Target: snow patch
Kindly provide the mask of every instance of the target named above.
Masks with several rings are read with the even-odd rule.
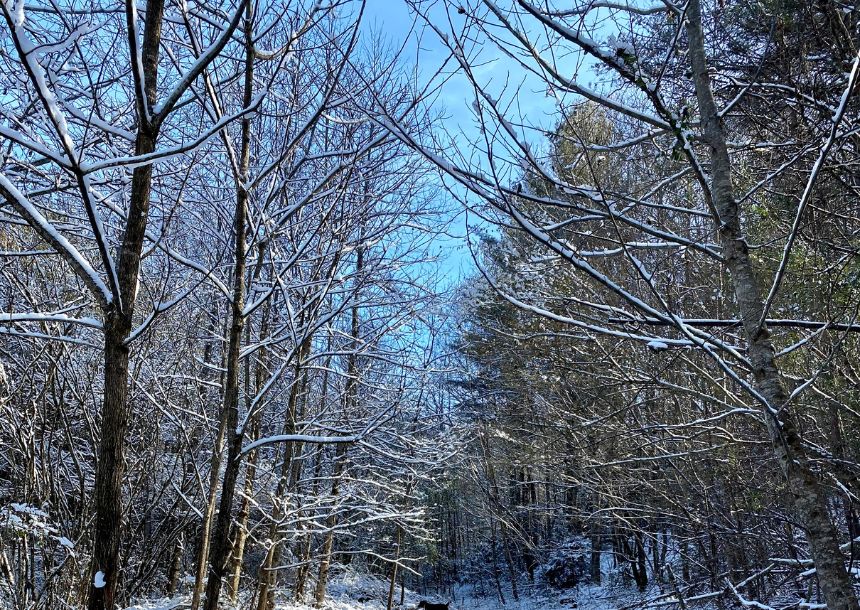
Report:
[[[47,518],[48,516],[46,512],[38,508],[26,504],[14,502],[10,504],[11,508],[17,512],[27,514],[32,516],[37,517]]]
[[[653,340],[648,342],[647,347],[654,351],[661,351],[669,349],[669,345],[662,341],[657,340]]]

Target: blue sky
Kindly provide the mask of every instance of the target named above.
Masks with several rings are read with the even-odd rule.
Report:
[[[473,71],[481,85],[502,102],[514,102],[510,114],[516,118],[524,117],[528,123],[550,130],[558,120],[557,101],[546,93],[546,85],[500,52],[493,44],[482,44],[476,50],[480,65]],[[425,27],[414,27],[413,16],[403,0],[368,0],[362,28],[369,32],[380,32],[396,45],[406,41],[406,50],[403,61],[410,65],[417,62],[419,74],[431,79],[448,55],[448,50],[433,31]],[[466,77],[454,76],[444,85],[436,102],[445,115],[444,126],[445,132],[456,138],[461,147],[470,139],[479,136],[472,108],[474,90]],[[465,243],[465,237],[441,240],[440,248],[446,258],[440,264],[441,269],[453,280],[474,272],[474,265]],[[448,21],[441,3],[437,3],[431,17],[440,28],[447,29]],[[458,234],[466,233],[462,215],[453,227]],[[563,61],[572,72],[577,68],[572,62]],[[455,11],[451,18],[459,19]],[[526,137],[534,141],[536,136]],[[543,142],[533,142],[539,146]]]
[[[403,0],[368,0],[362,28],[369,32],[381,32],[396,47],[405,42],[403,62],[410,66],[416,63],[420,74],[429,79],[448,56],[446,50],[433,32],[425,28],[421,31],[415,31],[414,17]],[[439,243],[434,250],[439,252],[439,269],[452,282],[456,282],[474,272],[474,266],[465,243],[465,229],[462,212],[451,227],[455,237],[438,239]],[[446,85],[438,101],[444,106],[445,114],[455,121],[457,130],[472,130],[472,121],[462,100],[466,83],[459,79]],[[445,197],[446,193],[441,191],[440,196]]]
[[[481,44],[478,58],[481,65],[475,69],[476,77],[498,98],[507,83],[507,99],[516,98],[521,113],[532,123],[545,128],[551,128],[557,120],[556,100],[546,94],[546,85],[504,55],[493,44]],[[417,60],[420,70],[427,76],[432,75],[447,56],[447,50],[430,29],[424,27],[421,37],[420,49],[417,49],[416,33],[413,27],[413,18],[404,0],[367,0],[364,28],[368,31],[380,31],[394,42],[399,43],[409,38],[407,42],[408,55],[404,61],[413,62]],[[444,106],[446,112],[465,133],[474,135],[473,117],[470,109],[473,96],[472,87],[464,77],[455,77],[445,85],[439,100]],[[434,23],[443,29],[447,29],[447,17],[444,12],[443,3],[436,3],[435,8],[431,13]],[[567,59],[560,62],[566,69],[577,70],[573,60]],[[451,17],[456,20],[461,18],[453,10]]]

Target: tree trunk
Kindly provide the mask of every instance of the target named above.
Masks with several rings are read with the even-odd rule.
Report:
[[[600,584],[601,580],[601,550],[602,538],[599,533],[596,533],[591,536],[590,570],[591,584]]]
[[[274,606],[274,595],[273,586],[275,582],[275,574],[273,569],[280,561],[280,555],[282,547],[279,531],[284,512],[276,504],[269,532],[269,548],[263,563],[259,569],[259,586],[257,602],[257,610],[266,610]],[[296,433],[297,413],[297,406],[303,383],[302,363],[310,347],[310,338],[308,338],[299,350],[295,364],[294,379],[288,400],[287,415],[283,430],[283,434],[292,434]],[[289,477],[295,452],[295,442],[288,441],[284,443],[284,451],[278,483],[275,494],[275,498],[283,500],[289,488]]]
[[[766,402],[763,409],[775,455],[786,479],[793,501],[794,512],[806,531],[818,580],[830,610],[857,610],[858,604],[839,544],[837,530],[829,518],[826,495],[811,467],[791,410],[786,407],[788,396],[775,361],[774,351],[763,319],[765,315],[761,287],[755,273],[741,226],[739,209],[733,190],[730,161],[722,122],[710,86],[699,0],[689,0],[686,25],[689,42],[689,53],[704,139],[710,149],[710,194],[717,217],[719,238],[726,264],[733,278],[735,295],[748,344],[748,353],[757,390]]]
[[[654,522],[651,534],[651,544],[652,580],[660,583],[662,570],[660,558],[661,560],[660,534],[658,525]]]
[[[234,219],[234,241],[233,296],[231,306],[231,323],[228,342],[227,369],[224,388],[224,407],[226,426],[230,439],[216,526],[212,536],[214,541],[210,557],[210,567],[206,590],[205,610],[217,610],[223,579],[227,571],[229,555],[232,547],[231,540],[232,507],[241,461],[241,450],[243,431],[237,430],[238,418],[239,393],[240,349],[245,320],[244,315],[246,256],[246,229],[248,210],[248,193],[245,187],[250,159],[250,118],[246,117],[241,120],[241,152],[239,172],[236,182],[236,205]],[[249,107],[252,100],[254,55],[252,35],[252,3],[247,3],[244,24],[245,44],[244,107]]]
[[[392,563],[389,588],[386,606],[387,610],[392,610],[393,605],[395,588],[398,571],[398,566],[397,562],[400,556],[400,549],[402,534],[402,528],[398,523],[396,534],[395,563]]]
[[[221,472],[220,472],[224,447],[227,422],[227,414],[223,409],[223,396],[222,399],[222,408],[219,417],[219,423],[210,463],[210,475],[206,506],[202,520],[200,537],[197,549],[195,578],[190,605],[190,610],[198,610],[203,588],[206,578],[206,569],[208,565],[212,527],[212,523],[217,503]]]
[[[248,454],[242,498],[238,515],[236,533],[229,566],[231,574],[228,584],[229,600],[235,605],[237,598],[241,579],[243,558],[248,535],[247,525],[250,514],[250,501],[256,476],[256,469],[259,450],[253,450]],[[252,397],[257,395],[262,391],[265,381],[265,372],[268,367],[270,350],[263,348],[255,365],[253,391],[249,386],[251,377],[250,372],[250,360],[246,360],[245,373],[246,399],[246,411],[250,413],[253,403]],[[259,331],[259,340],[262,341],[268,334],[271,299],[264,304]],[[252,441],[259,440],[262,411],[258,410],[251,418],[251,432],[250,436]],[[263,259],[259,256],[258,261]]]
[[[218,516],[213,534],[213,542],[206,591],[205,610],[217,610],[223,580],[227,572],[230,552],[233,544],[231,535],[232,513],[232,508],[239,468],[241,462],[240,455],[242,440],[242,435],[233,432],[231,439],[222,487],[222,494],[219,506]],[[231,416],[231,422],[235,428],[236,420],[235,416]]]
[[[259,452],[255,450],[248,456],[243,490],[243,494],[237,519],[237,526],[229,566],[231,574],[228,584],[228,593],[230,602],[235,605],[238,595],[241,578],[244,553],[248,536],[247,526],[250,513],[250,501],[256,476],[256,463]],[[251,441],[256,440],[259,436],[259,419],[252,424]]]
[[[311,551],[313,535],[308,532],[300,542],[299,552],[300,564],[296,577],[294,594],[296,602],[303,603],[307,578],[310,571]],[[319,493],[319,482],[322,470],[322,450],[318,448],[314,472],[314,478],[311,497],[316,498]]]
[[[486,425],[480,436],[481,445],[489,484],[489,493],[491,503],[496,510],[501,510],[502,506],[500,497],[500,493],[494,468],[491,456]],[[507,566],[512,589],[511,593],[514,600],[518,601],[519,597],[513,560],[509,538],[507,532],[507,527],[504,520],[499,519],[499,526],[502,542],[502,548]]]
[[[357,352],[359,348],[360,324],[358,305],[354,304],[351,309],[351,334],[353,351],[348,358],[344,411],[348,413],[357,402],[358,390],[358,357]],[[337,513],[333,512],[326,520],[326,532],[323,545],[315,593],[315,607],[321,607],[325,598],[328,576],[332,555],[334,536],[334,529],[338,523]],[[338,442],[334,462],[331,494],[335,499],[338,495],[341,479],[346,463],[348,444]],[[361,282],[364,265],[364,255],[363,248],[359,246],[356,250],[355,279],[357,285]],[[354,297],[358,302],[359,292],[357,287]]]
[[[509,538],[506,525],[504,521],[500,521],[500,531],[505,559],[507,566],[512,589],[511,594],[514,601],[519,601],[519,596],[513,559]]]
[[[647,566],[647,558],[644,541],[644,535],[640,530],[634,533],[635,553],[635,558],[631,557],[631,565],[633,569],[634,579],[640,592],[645,592],[648,583]]]
[[[300,603],[304,601],[305,588],[310,568],[311,551],[313,535],[308,533],[300,537],[297,546],[297,555],[301,561],[297,570],[294,591],[294,599]],[[320,480],[322,469],[323,455],[322,448],[317,448],[316,453],[311,498],[316,498],[319,494]],[[331,359],[329,355],[325,363],[320,399],[321,406],[325,405],[328,399],[329,377]],[[301,528],[306,529],[301,523],[301,513],[299,519]],[[330,342],[327,349],[331,347]]]
[[[506,603],[501,585],[500,570],[498,564],[498,557],[496,531],[495,522],[490,515],[491,523],[490,522],[491,539],[491,554],[493,565],[493,576],[497,591],[500,603],[504,606]]]
[[[210,474],[206,505],[203,515],[200,532],[196,549],[195,578],[191,595],[190,610],[197,610],[199,605],[205,583],[211,537],[212,523],[217,505],[218,491],[220,486],[221,468],[224,448],[226,429],[226,414],[223,410],[223,396],[220,391],[217,396],[217,401],[219,405],[218,426],[210,460]],[[213,345],[216,341],[208,341],[204,349],[203,358],[204,366],[201,375],[208,375],[207,370],[212,359]],[[220,317],[217,306],[213,303],[212,310],[212,318],[209,325],[208,331],[214,335],[218,327],[216,320]],[[198,387],[198,395],[205,407],[208,398],[205,386],[201,383]],[[222,348],[220,356],[220,369],[223,371],[226,360],[226,352]],[[223,373],[220,372],[219,387],[223,389],[224,383]],[[225,322],[222,336],[226,336],[228,329]]]
[[[334,538],[334,530],[337,525],[338,520],[336,511],[331,513],[326,520],[326,531],[321,556],[315,592],[315,607],[320,608],[324,603],[333,548]],[[345,466],[348,443],[339,443],[336,448],[331,494],[334,499],[338,496],[341,478]]]
[[[181,571],[182,557],[184,550],[184,545],[183,534],[180,534],[176,541],[172,555],[171,563],[168,572],[168,578],[167,595],[170,596],[174,595],[178,587],[179,579]]]
[[[134,306],[136,300],[142,248],[148,219],[152,179],[152,165],[146,164],[133,169],[129,208],[116,271],[119,291],[106,314],[104,328],[104,383],[99,445],[94,489],[93,555],[90,572],[90,586],[87,604],[89,610],[113,610],[121,565],[119,556],[122,530],[122,486],[124,471],[124,442],[130,413],[126,403],[128,387],[129,351],[126,341],[132,329]],[[164,0],[148,0],[142,50],[142,59],[145,94],[151,108],[155,103],[158,61]],[[141,155],[154,151],[158,129],[140,116],[134,154]],[[128,19],[133,19],[129,10]]]

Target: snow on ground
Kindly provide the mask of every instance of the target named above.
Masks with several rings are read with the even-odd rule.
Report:
[[[583,585],[570,589],[560,590],[538,585],[531,587],[521,587],[519,600],[513,600],[510,588],[504,589],[505,602],[503,606],[497,596],[490,597],[478,595],[469,587],[462,587],[455,591],[455,597],[451,604],[451,610],[612,610],[632,604],[641,599],[640,594],[626,586],[615,586]]]
[[[523,592],[518,601],[513,600],[509,590],[505,592],[505,603],[504,607],[497,596],[491,597],[477,596],[463,587],[451,605],[451,610],[563,610],[569,610],[573,607],[571,603],[564,600],[564,593],[559,596],[560,592],[542,591]]]
[[[395,609],[400,610],[414,610],[420,600],[425,599],[432,602],[450,603],[450,610],[613,610],[643,601],[647,596],[639,593],[628,583],[622,583],[618,574],[604,572],[604,584],[600,585],[585,585],[563,590],[553,589],[547,586],[521,583],[519,600],[514,600],[509,586],[503,589],[506,604],[502,605],[495,591],[482,591],[472,585],[460,585],[446,592],[430,593],[424,596],[406,589],[404,604],[400,606],[400,586],[395,589]],[[347,569],[333,578],[329,586],[324,610],[385,610],[389,583],[385,580]],[[183,610],[188,607],[188,596],[182,596],[173,599],[151,600],[131,606],[125,610]],[[315,610],[310,597],[303,603],[288,600],[286,595],[277,601],[276,610]],[[244,610],[252,606],[250,600],[243,596],[234,608],[225,603],[222,607],[226,610]]]
[[[173,599],[169,599],[165,598],[160,600],[154,600],[143,602],[129,607],[125,610],[177,610],[184,607],[187,607],[188,599],[184,597],[178,597]]]
[[[440,602],[449,602],[452,610],[613,610],[632,602],[634,597],[627,594],[615,594],[599,587],[587,587],[563,592],[549,590],[521,594],[518,601],[513,600],[508,590],[504,606],[497,597],[474,596],[463,592],[456,592],[453,601],[450,596],[440,595],[427,595],[428,600]],[[324,603],[324,610],[385,610],[387,593],[367,600],[361,593],[356,593],[345,588],[339,592],[334,586]],[[151,600],[130,606],[126,610],[182,610],[188,607],[188,598],[184,596],[172,599]],[[412,592],[407,592],[406,600],[402,607],[398,605],[399,588],[395,597],[395,607],[399,610],[414,610],[422,597]],[[311,602],[303,603],[281,601],[277,606],[277,610],[316,610]],[[247,607],[241,601],[236,608]],[[224,605],[225,610],[231,606]]]

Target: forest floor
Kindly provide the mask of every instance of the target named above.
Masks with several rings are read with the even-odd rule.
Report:
[[[414,610],[422,598],[434,602],[450,602],[450,610],[613,610],[633,605],[644,600],[643,596],[628,586],[614,582],[610,578],[609,582],[599,585],[585,585],[571,589],[559,590],[542,586],[522,587],[518,600],[513,599],[509,588],[503,592],[505,596],[504,604],[495,596],[482,595],[471,586],[459,586],[445,593],[423,595],[407,590],[402,605],[395,604],[396,610]],[[386,605],[388,582],[354,572],[346,572],[332,580],[323,610],[385,610]],[[130,606],[125,610],[182,610],[187,607],[187,596],[180,596],[171,599],[151,600]],[[289,601],[277,603],[276,610],[316,610],[311,602],[303,603]],[[224,610],[244,610],[250,606],[250,600],[242,599],[234,606],[224,604]],[[395,598],[399,602],[400,592],[399,587]]]

